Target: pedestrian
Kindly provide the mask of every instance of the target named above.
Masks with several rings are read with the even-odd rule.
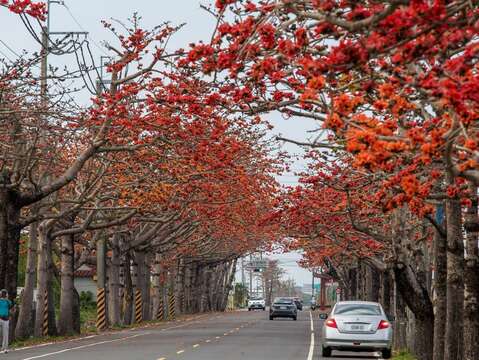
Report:
[[[7,290],[3,289],[0,293],[0,322],[2,333],[2,347],[1,349],[3,353],[8,353],[9,337],[9,323],[10,311],[14,304],[8,299],[8,294]]]

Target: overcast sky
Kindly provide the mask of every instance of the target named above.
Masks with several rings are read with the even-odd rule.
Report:
[[[142,16],[144,28],[149,28],[167,21],[174,25],[186,24],[179,33],[175,35],[170,44],[170,48],[187,48],[190,43],[202,40],[208,41],[215,23],[213,17],[204,10],[200,8],[200,4],[208,5],[210,1],[186,0],[169,1],[159,0],[67,0],[64,6],[56,4],[52,5],[51,14],[51,31],[88,31],[94,54],[99,63],[99,57],[105,53],[100,49],[102,41],[110,39],[110,34],[102,27],[101,20],[117,19],[123,21],[131,17],[135,12]],[[1,31],[0,38],[5,44],[0,43],[0,58],[6,55],[11,58],[15,58],[12,51],[19,53],[25,50],[31,53],[39,51],[39,47],[25,29],[19,17],[6,11],[0,11],[0,17]],[[305,140],[307,131],[314,127],[310,120],[298,119],[285,120],[276,115],[268,117],[275,127],[272,131],[272,136],[280,134],[292,139]],[[301,258],[299,254],[271,255],[279,260],[287,271],[287,277],[293,277],[298,284],[311,283],[311,273],[298,267],[295,261]],[[64,65],[73,66],[74,62],[72,57],[60,57],[50,56],[49,63],[60,67]],[[290,173],[277,178],[284,186],[297,184],[297,177]],[[283,144],[283,149],[294,155],[301,154],[301,148],[288,144]],[[304,162],[296,160],[291,169],[299,171],[304,168]]]

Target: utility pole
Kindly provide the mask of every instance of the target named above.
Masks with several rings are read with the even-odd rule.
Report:
[[[42,29],[42,40],[41,59],[40,90],[41,98],[46,106],[47,86],[47,82],[48,50],[48,30],[45,26]]]
[[[312,299],[314,299],[314,295],[316,294],[314,294],[315,286],[314,282],[315,278],[314,273],[314,269],[312,269]]]
[[[88,32],[81,31],[79,32],[70,31],[64,32],[51,32],[51,14],[52,4],[65,5],[64,1],[58,0],[47,0],[47,25],[42,28],[42,39],[41,60],[40,89],[42,98],[45,100],[47,95],[48,85],[48,57],[50,50],[49,44],[51,35],[58,35],[69,36],[78,35],[88,36]]]
[[[106,316],[107,312],[106,289],[106,245],[105,234],[101,234],[99,239],[96,243],[97,269],[97,317],[96,326],[98,330],[105,330],[107,326],[107,320]]]
[[[241,281],[244,288],[245,286],[245,278],[244,261],[244,257],[242,257],[241,260]]]
[[[251,265],[252,263],[252,256],[251,253],[249,257],[250,259],[249,279],[249,293],[250,297],[252,296],[253,284],[253,270]]]

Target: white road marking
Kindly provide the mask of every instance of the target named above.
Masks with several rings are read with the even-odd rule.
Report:
[[[15,352],[25,350],[40,348],[52,345],[60,345],[67,344],[73,342],[78,342],[89,339],[99,337],[103,337],[118,334],[122,334],[130,332],[134,330],[145,329],[152,326],[139,326],[120,331],[109,332],[101,334],[98,334],[81,337],[76,337],[68,340],[55,342],[50,342],[34,345],[11,349]],[[172,329],[180,328],[188,325],[197,323],[202,321],[202,318],[208,317],[208,314],[200,315],[188,318],[193,321],[182,324],[161,329],[161,328],[157,330],[161,331],[166,331]],[[155,327],[155,324],[151,325]]]
[[[90,344],[65,349],[54,352],[44,354],[27,358],[21,359],[24,360],[30,360],[42,358],[60,354],[71,351],[92,347],[108,343],[111,343],[130,339],[151,334],[149,333],[143,333],[117,339],[98,342]]]
[[[59,344],[63,344],[70,343],[76,341],[85,340],[97,337],[103,335],[88,335],[90,336],[78,337],[64,341],[56,342],[50,342],[34,345],[17,348],[12,349],[12,351],[17,351],[33,349],[35,348],[39,348],[51,345]]]
[[[315,344],[315,339],[314,326],[313,317],[311,311],[310,312],[310,321],[311,335],[310,346],[308,355],[307,360],[313,360]]]
[[[314,332],[312,332],[311,335],[311,339],[309,351],[308,355],[307,360],[311,360],[313,359],[315,343],[315,339]]]
[[[193,348],[196,348],[200,346],[199,344],[195,344],[194,343]]]
[[[181,354],[185,352],[185,350],[181,350],[177,351],[177,354]]]
[[[210,341],[212,340],[208,339],[204,341],[207,343],[212,342]]]

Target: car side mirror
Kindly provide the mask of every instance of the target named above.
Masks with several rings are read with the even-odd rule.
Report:
[[[322,314],[319,314],[319,318],[323,320],[327,319],[328,318],[328,314],[324,313],[320,313]]]

